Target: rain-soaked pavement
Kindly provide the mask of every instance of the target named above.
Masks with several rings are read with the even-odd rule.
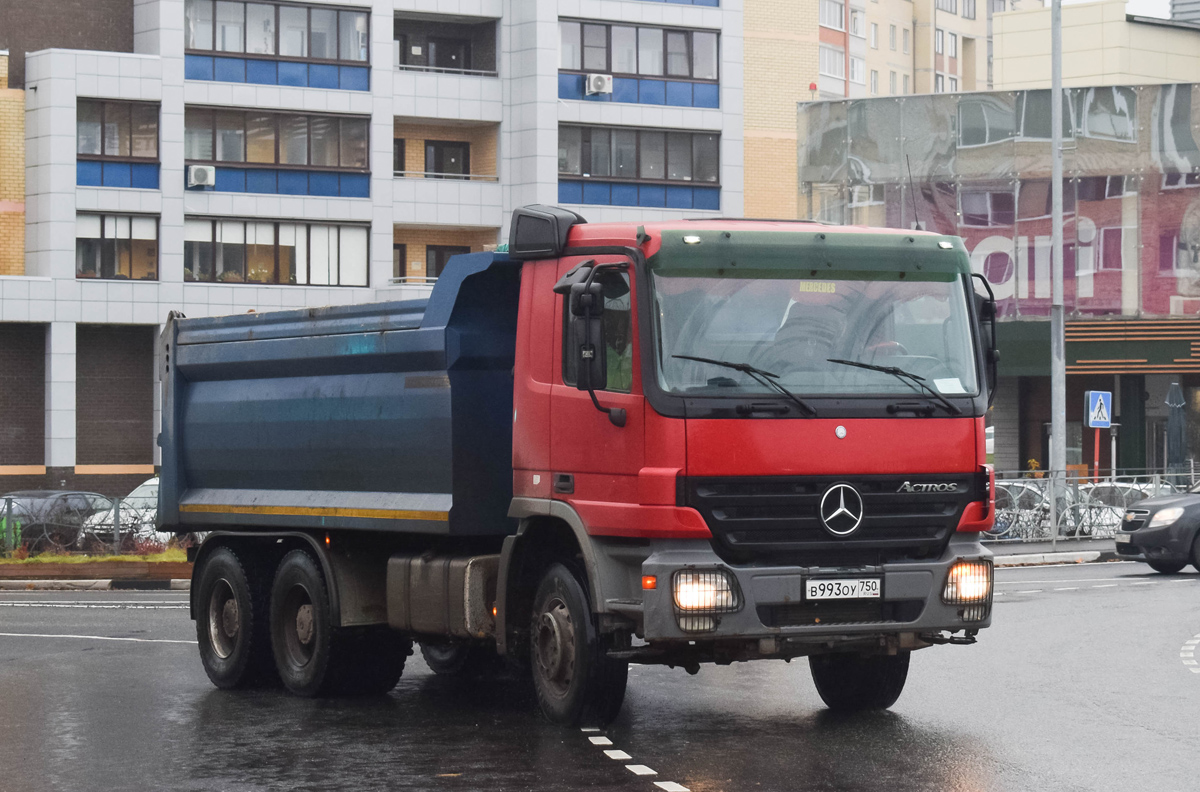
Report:
[[[37,790],[635,790],[781,790],[1195,790],[1200,742],[1200,677],[1193,657],[1200,630],[1200,574],[1152,575],[1140,564],[1120,564],[999,570],[995,624],[974,647],[938,647],[915,654],[906,691],[891,712],[839,718],[822,709],[803,661],[750,663],[723,668],[705,666],[695,678],[680,670],[634,667],[624,710],[603,734],[560,729],[544,722],[516,682],[464,683],[436,677],[414,656],[397,690],[382,700],[300,700],[275,691],[230,694],[212,688],[199,665],[182,592],[0,592],[0,791]]]

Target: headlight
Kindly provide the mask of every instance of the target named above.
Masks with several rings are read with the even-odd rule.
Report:
[[[991,560],[979,560],[967,561],[963,560],[956,563],[950,568],[942,595],[943,603],[951,605],[981,603],[989,600],[991,596],[993,577]]]
[[[674,578],[674,600],[676,606],[680,611],[714,613],[726,613],[736,611],[740,604],[738,592],[729,575],[724,570],[710,570],[702,571],[687,570],[676,572]]]
[[[1177,521],[1182,515],[1184,511],[1182,507],[1173,507],[1166,509],[1160,510],[1152,517],[1147,526],[1149,528],[1162,527],[1170,525]]]

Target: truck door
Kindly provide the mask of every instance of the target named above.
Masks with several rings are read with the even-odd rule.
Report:
[[[551,399],[551,468],[556,487],[552,497],[563,500],[637,504],[638,500],[638,474],[644,463],[644,421],[637,328],[635,287],[629,273],[606,271],[596,275],[604,288],[605,299],[604,324],[608,377],[607,390],[595,392],[599,403],[605,407],[626,409],[626,424],[622,427],[615,426],[606,414],[596,409],[588,393],[575,388],[574,355],[568,353],[573,340],[570,336],[569,310],[565,296],[557,296],[555,323],[555,359]],[[580,262],[579,258],[570,258],[559,262],[560,277]]]

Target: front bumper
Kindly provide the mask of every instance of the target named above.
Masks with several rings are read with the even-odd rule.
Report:
[[[935,560],[898,562],[853,568],[733,566],[722,561],[711,549],[665,549],[654,552],[641,564],[642,575],[656,577],[658,588],[642,592],[643,636],[647,642],[672,641],[712,641],[774,638],[827,639],[910,633],[923,635],[984,628],[990,625],[992,593],[982,605],[946,605],[941,598],[950,566],[962,559],[991,559],[991,554],[974,535],[955,535],[940,558]],[[740,593],[739,607],[733,612],[713,615],[711,630],[684,630],[680,625],[680,612],[675,606],[671,582],[676,571],[692,569],[699,571],[720,569],[732,576]],[[883,581],[880,599],[807,601],[804,595],[804,580],[814,578],[847,578],[878,577]]]
[[[1189,562],[1194,529],[1184,524],[1184,520],[1180,519],[1170,525],[1151,528],[1143,527],[1131,532],[1117,531],[1117,537],[1129,537],[1128,541],[1116,541],[1116,552],[1122,558],[1129,560],[1176,562]]]

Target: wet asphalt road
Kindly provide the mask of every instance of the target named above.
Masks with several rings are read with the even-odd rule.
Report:
[[[200,790],[659,790],[775,790],[1193,790],[1200,781],[1200,673],[1191,658],[1200,629],[1200,574],[1156,575],[1134,563],[998,570],[996,618],[975,647],[935,647],[914,654],[906,691],[891,712],[839,718],[823,710],[803,660],[703,667],[698,676],[656,667],[634,667],[624,710],[604,734],[561,729],[543,722],[516,682],[463,683],[436,677],[414,656],[397,690],[383,700],[300,700],[276,691],[229,693],[212,689],[199,664],[183,592],[0,592],[0,790]]]

